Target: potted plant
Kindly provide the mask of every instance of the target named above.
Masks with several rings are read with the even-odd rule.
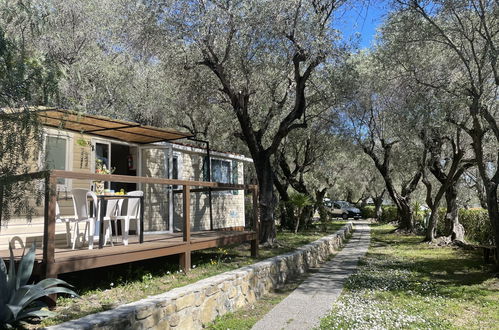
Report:
[[[95,172],[98,174],[112,174],[115,170],[115,168],[107,168],[106,164],[104,164],[102,160],[98,159],[96,161],[96,168]],[[105,185],[104,181],[94,181],[94,185],[96,194],[104,194]]]

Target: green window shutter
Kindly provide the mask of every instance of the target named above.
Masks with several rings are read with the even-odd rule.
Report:
[[[232,162],[232,183],[234,184],[238,184],[238,162],[234,160]],[[238,195],[239,191],[240,190],[233,190],[233,195]]]

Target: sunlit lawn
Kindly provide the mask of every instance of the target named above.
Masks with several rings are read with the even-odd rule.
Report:
[[[382,328],[395,329],[405,328],[462,329],[499,329],[499,279],[492,273],[489,265],[485,265],[481,256],[476,252],[448,247],[437,247],[421,242],[422,237],[391,234],[393,227],[387,225],[381,226],[373,226],[372,245],[366,258],[362,261],[358,272],[347,281],[346,289],[328,317],[322,320],[321,328],[364,329]]]
[[[187,275],[179,270],[178,260],[175,256],[92,270],[63,275],[60,277],[75,286],[75,290],[83,299],[58,298],[56,311],[57,316],[42,321],[43,326],[55,324],[105,310],[153,295],[159,294],[177,287],[186,285],[208,277],[251,264],[263,259],[285,253],[334,232],[347,222],[337,221],[328,225],[327,232],[321,231],[319,226],[297,234],[289,232],[278,232],[277,240],[278,244],[272,248],[261,248],[259,258],[255,259],[250,257],[249,244],[228,247],[221,249],[213,249],[201,251],[192,254],[192,269]]]

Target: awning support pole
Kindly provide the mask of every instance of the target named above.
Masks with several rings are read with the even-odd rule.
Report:
[[[188,138],[189,140],[206,144],[207,152],[207,181],[211,183],[211,161],[210,150],[209,141],[192,138]],[[213,220],[212,199],[212,190],[209,186],[208,191],[209,208],[210,216],[210,230],[213,230]]]

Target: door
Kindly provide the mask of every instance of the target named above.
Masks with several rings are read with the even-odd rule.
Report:
[[[160,184],[142,184],[140,189],[144,191],[145,213],[144,218],[145,230],[150,231],[173,232],[173,194],[171,186]],[[174,165],[171,145],[169,146],[154,146],[140,147],[139,153],[140,155],[140,168],[139,170],[140,176],[160,178],[172,178]]]
[[[92,157],[92,172],[97,173],[97,169],[101,169],[105,166],[106,170],[111,170],[111,143],[108,141],[97,139],[92,139],[92,146],[93,150]],[[105,190],[110,188],[110,182],[105,182],[104,186]],[[95,192],[95,186],[94,189]]]

